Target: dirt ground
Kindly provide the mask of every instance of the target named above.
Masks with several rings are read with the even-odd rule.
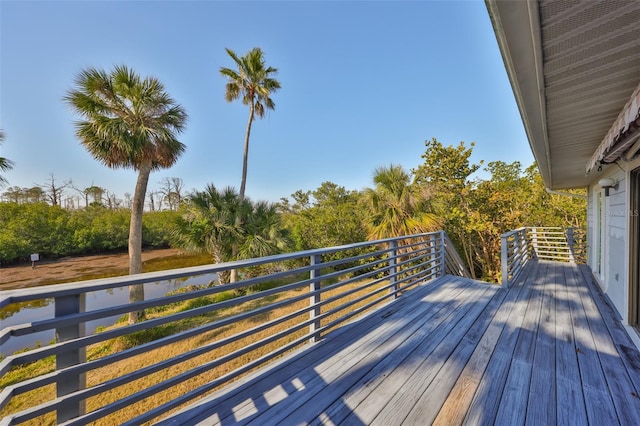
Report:
[[[67,257],[55,260],[36,262],[36,267],[32,269],[31,264],[22,264],[17,266],[5,267],[0,267],[0,290],[5,289],[25,288],[49,283],[53,280],[71,280],[78,277],[93,273],[97,274],[114,271],[121,271],[120,275],[126,275],[128,271],[128,254],[111,254],[74,257]],[[156,250],[143,251],[142,256],[143,262],[152,259],[173,256],[180,252],[176,249],[160,249]]]

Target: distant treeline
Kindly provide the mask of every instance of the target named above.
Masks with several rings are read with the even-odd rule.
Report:
[[[13,202],[1,202],[0,207],[0,264],[10,264],[29,259],[30,254],[37,253],[43,258],[53,258],[71,255],[80,255],[116,251],[126,251],[128,246],[130,211],[126,209],[109,209],[100,206],[90,207],[84,209],[68,210],[42,202],[21,204]],[[146,212],[143,218],[143,246],[149,248],[169,247],[170,230],[168,226],[178,214],[174,211]]]

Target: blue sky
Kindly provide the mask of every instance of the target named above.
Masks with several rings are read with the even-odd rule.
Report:
[[[434,137],[446,145],[475,142],[473,161],[521,161],[525,167],[534,162],[483,1],[289,1],[285,2],[209,1],[0,1],[0,126],[7,134],[0,155],[14,161],[14,169],[4,175],[10,186],[28,187],[46,182],[52,172],[58,182],[70,179],[80,188],[96,184],[120,195],[133,192],[136,173],[131,170],[110,170],[92,158],[75,137],[73,123],[78,117],[61,101],[79,72],[88,66],[110,70],[114,64],[126,64],[142,76],[153,75],[163,82],[168,93],[186,109],[190,119],[180,139],[188,147],[174,167],[152,173],[148,190],[158,189],[163,177],[181,177],[187,190],[201,190],[207,184],[240,186],[243,139],[249,109],[239,102],[228,104],[224,99],[224,79],[219,73],[220,66],[233,67],[225,46],[241,54],[256,46],[263,48],[268,65],[278,68],[282,89],[272,96],[277,108],[253,124],[248,168],[247,195],[254,199],[276,201],[298,190],[314,190],[325,180],[355,190],[370,186],[375,167],[402,163],[407,170],[420,165],[425,141]]]

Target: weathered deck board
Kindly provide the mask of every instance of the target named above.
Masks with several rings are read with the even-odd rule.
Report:
[[[508,292],[499,309],[479,342],[452,389],[434,421],[434,425],[448,426],[462,423],[479,385],[505,325],[519,295],[521,286]]]
[[[283,363],[280,368],[268,375],[258,375],[255,380],[244,380],[242,387],[235,392],[233,397],[225,397],[217,406],[219,418],[235,423],[241,420],[248,420],[246,412],[250,411],[255,402],[245,397],[244,390],[250,386],[252,392],[271,392],[275,383],[289,383],[293,381],[304,384],[307,388],[315,381],[320,379],[319,375],[346,360],[348,367],[358,361],[352,353],[360,347],[377,348],[386,341],[379,337],[386,334],[393,336],[400,332],[407,323],[414,324],[418,327],[423,326],[426,321],[437,315],[443,315],[456,303],[457,297],[467,290],[469,284],[465,282],[438,280],[431,284],[423,298],[406,298],[400,309],[383,309],[378,315],[374,315],[362,320],[365,324],[355,323],[350,327],[344,327],[338,330],[339,336],[333,336],[330,342],[326,340],[315,346],[314,351],[305,351],[292,362]],[[352,327],[361,327],[376,331],[374,333],[361,333],[356,340],[350,329]],[[303,396],[292,392],[287,404],[292,403]],[[426,310],[417,310],[418,305],[426,303],[430,304]],[[307,365],[316,365],[312,371],[303,369]],[[322,389],[322,381],[315,391]]]
[[[595,343],[588,325],[587,316],[582,306],[581,296],[586,290],[586,286],[579,279],[578,271],[574,268],[569,267],[566,274],[568,292],[571,296],[570,305],[575,341],[575,349],[577,356],[582,386],[587,408],[587,416],[590,423],[619,424],[611,396],[607,389],[606,379],[596,351]]]
[[[493,354],[490,358],[484,374],[465,417],[464,423],[472,425],[483,424],[493,424],[499,407],[514,351],[525,315],[532,286],[526,286],[519,292],[519,297],[515,300]],[[539,264],[530,262],[527,269],[528,276],[535,277],[539,269]],[[512,289],[508,292],[512,292],[516,289]]]
[[[452,326],[446,336],[436,345],[429,340],[410,356],[413,369],[396,368],[396,392],[372,422],[366,420],[367,424],[389,425],[402,420],[417,403],[420,397],[424,393],[435,376],[440,370],[455,348],[484,309],[492,297],[473,297],[470,309],[460,321],[451,321]],[[372,403],[370,408],[383,406],[376,388],[376,392],[371,394]],[[350,417],[360,417],[362,413],[371,414],[371,409],[355,410]],[[382,385],[387,385],[386,379]]]
[[[455,307],[451,307],[448,312],[444,310],[439,313],[439,317],[429,320],[428,325],[419,331],[423,338],[414,338],[405,342],[397,348],[393,356],[388,356],[355,383],[353,383],[337,401],[331,389],[327,394],[331,402],[323,412],[321,417],[329,418],[334,422],[344,421],[352,412],[351,407],[361,406],[366,407],[368,397],[374,390],[378,396],[404,384],[403,378],[399,382],[394,378],[398,376],[389,377],[393,370],[402,363],[407,369],[410,361],[406,358],[413,355],[423,341],[428,338],[432,345],[446,337],[450,326],[441,326],[444,322],[461,311],[464,306],[461,301]],[[319,417],[312,421],[312,424],[322,424],[323,420]],[[381,382],[385,382],[385,388],[377,389]],[[305,408],[301,406],[302,410],[298,410],[298,414],[303,414]],[[309,401],[312,407],[317,401]],[[485,293],[488,288],[478,289]],[[398,359],[398,357],[405,357],[404,361]]]
[[[584,394],[582,389],[575,342],[570,309],[571,292],[567,287],[567,278],[564,272],[556,296],[556,357],[555,361],[556,375],[556,387],[557,423],[567,425],[582,425],[587,424],[587,419]]]
[[[601,318],[599,310],[594,301],[594,296],[591,292],[589,286],[585,286],[585,291],[580,292],[581,299],[590,329],[594,338],[595,348],[604,372],[605,379],[608,385],[619,420],[624,425],[640,425],[640,402],[634,386],[628,374],[616,375],[617,371],[626,370],[611,336],[605,322]]]
[[[560,268],[554,264],[552,280],[541,287],[544,293],[535,344],[535,352],[533,362],[533,367],[526,414],[526,424],[553,424],[556,420],[556,402],[556,387],[552,384],[556,383],[555,361],[556,341],[555,337],[556,319],[556,303],[558,282],[564,278],[559,275]]]
[[[421,422],[428,424],[432,423],[443,405],[448,399],[452,389],[464,368],[468,363],[472,355],[503,302],[508,292],[501,291],[492,298],[479,317],[474,323],[430,384],[424,391],[404,421],[410,424],[417,424]]]
[[[592,424],[613,425],[640,424],[640,399],[636,396],[640,385],[640,355],[616,317],[616,313],[590,278],[589,272],[574,265],[549,262],[531,262],[526,267],[518,284],[507,290],[457,277],[445,277],[414,290],[372,315],[333,332],[321,342],[298,351],[165,420],[162,424],[319,424],[449,425],[464,424]]]
[[[468,308],[464,303],[465,295],[461,293],[455,294],[451,290],[451,296],[456,302],[447,309],[440,309],[432,318],[428,318],[422,324],[418,321],[409,322],[397,333],[385,342],[384,347],[379,347],[372,351],[370,347],[361,347],[354,350],[350,358],[355,358],[359,363],[346,363],[334,364],[316,376],[316,382],[322,382],[322,386],[317,387],[317,393],[305,392],[305,398],[289,398],[287,403],[273,406],[263,412],[255,420],[255,425],[276,424],[298,424],[304,420],[308,421],[309,412],[317,406],[327,406],[334,402],[337,395],[342,395],[356,382],[378,363],[383,362],[386,358],[390,358],[393,365],[399,364],[398,358],[410,351],[412,346],[428,338],[429,341],[438,341],[447,337],[450,329],[446,327],[453,323],[453,319],[463,316]],[[486,288],[480,289],[470,288],[466,290],[474,295],[472,297],[480,297],[486,292]],[[406,345],[402,351],[394,350],[407,341],[411,345]],[[391,383],[388,379],[383,383]],[[402,364],[407,364],[405,359]],[[317,374],[319,369],[314,369]],[[378,334],[375,329],[373,333]]]
[[[543,274],[542,267],[537,272],[534,282],[530,283],[531,289],[525,314],[514,350],[511,364],[509,370],[506,384],[503,391],[495,421],[496,424],[506,424],[517,425],[524,424],[526,414],[535,350],[535,345],[544,293],[541,288],[541,281],[548,273]]]

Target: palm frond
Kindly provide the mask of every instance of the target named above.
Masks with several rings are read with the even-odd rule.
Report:
[[[99,161],[111,168],[132,168],[138,170],[142,164],[150,163],[154,169],[162,167],[170,167],[185,150],[185,146],[177,139],[177,135],[184,130],[187,119],[186,111],[166,93],[163,84],[153,77],[142,78],[131,69],[123,65],[116,65],[110,73],[93,68],[84,69],[75,78],[75,89],[68,91],[63,99],[82,119],[75,123],[77,136],[88,151]]]

